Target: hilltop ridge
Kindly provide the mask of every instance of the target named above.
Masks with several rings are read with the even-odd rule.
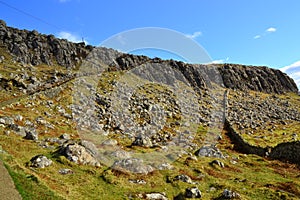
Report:
[[[220,64],[214,65],[216,69],[213,69],[212,65],[194,65],[172,60],[166,61],[159,59],[151,59],[145,56],[132,55],[118,52],[118,53],[111,49],[106,49],[101,53],[111,56],[105,59],[110,59],[110,66],[122,69],[132,69],[140,65],[147,63],[155,63],[159,62],[181,71],[191,83],[191,84],[199,89],[204,89],[211,84],[207,82],[217,82],[223,84],[226,88],[242,90],[251,90],[269,93],[279,93],[292,92],[297,93],[298,89],[294,81],[284,73],[279,70],[266,67],[238,65],[239,64]],[[51,35],[43,35],[34,30],[33,31],[21,30],[14,28],[8,27],[2,19],[0,22],[0,45],[3,51],[6,51],[12,55],[14,60],[26,64],[37,65],[41,64],[52,65],[59,65],[68,68],[74,68],[78,67],[96,47],[83,43],[73,43],[63,39],[58,39]],[[213,73],[211,77],[207,74]],[[216,78],[221,80],[212,80]]]

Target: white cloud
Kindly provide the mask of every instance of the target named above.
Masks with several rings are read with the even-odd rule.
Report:
[[[286,73],[292,78],[293,78],[299,89],[300,87],[300,60],[296,62],[295,62],[290,65],[286,66],[282,68],[280,68],[280,70]]]
[[[263,34],[259,34],[253,37],[253,39],[257,39],[267,36],[269,34],[273,33],[277,31],[277,29],[273,27],[268,27],[270,28],[267,28]]]
[[[203,34],[201,33],[203,32],[198,31],[196,32],[195,32],[192,34],[186,34],[185,36],[191,39],[195,39]]]
[[[292,64],[284,67],[280,69],[280,70],[284,72],[291,71],[300,71],[300,60],[296,62],[295,62]]]
[[[210,63],[215,64],[219,64],[224,63],[224,60],[222,59],[218,60],[214,60]]]
[[[210,63],[213,64],[221,64],[227,62],[229,59],[229,57],[228,57],[225,59],[214,60]]]
[[[273,27],[269,27],[271,28],[266,29],[266,32],[273,33],[271,32],[276,32],[277,30],[277,29]]]
[[[71,0],[59,0],[60,3],[64,3],[69,1]]]
[[[62,31],[58,33],[57,37],[63,39],[67,39],[69,41],[76,43],[83,42],[83,41],[87,44],[89,43],[83,38],[82,38],[79,36],[75,34],[69,32],[63,31]]]

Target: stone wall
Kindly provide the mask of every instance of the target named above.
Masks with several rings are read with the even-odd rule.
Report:
[[[270,158],[279,160],[286,161],[297,164],[300,164],[300,141],[297,141],[293,142],[283,143],[278,145],[272,149],[269,155]]]
[[[300,141],[282,143],[272,148],[273,147],[265,147],[267,148],[258,147],[251,145],[244,141],[240,135],[238,133],[233,127],[230,122],[226,119],[225,122],[225,127],[227,131],[227,134],[234,145],[234,149],[242,153],[247,154],[253,154],[272,159],[298,164],[300,164]]]

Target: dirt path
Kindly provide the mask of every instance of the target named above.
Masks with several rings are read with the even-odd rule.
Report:
[[[3,163],[0,159],[0,196],[1,200],[20,200],[22,199],[20,195],[16,189],[14,183],[7,170],[3,164]]]

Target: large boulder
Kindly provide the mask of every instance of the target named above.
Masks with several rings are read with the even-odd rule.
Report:
[[[69,160],[78,164],[88,165],[92,165],[98,167],[100,167],[100,163],[99,162],[93,153],[89,149],[82,145],[74,142],[68,142],[70,143],[66,143],[61,146],[59,152],[63,155]]]
[[[42,155],[38,155],[34,157],[29,161],[31,162],[30,166],[37,168],[44,168],[50,166],[52,164],[52,160],[48,159],[46,156]]]
[[[196,156],[211,157],[221,158],[223,159],[225,158],[222,153],[219,149],[213,146],[205,146],[201,147],[198,151],[195,152]]]

